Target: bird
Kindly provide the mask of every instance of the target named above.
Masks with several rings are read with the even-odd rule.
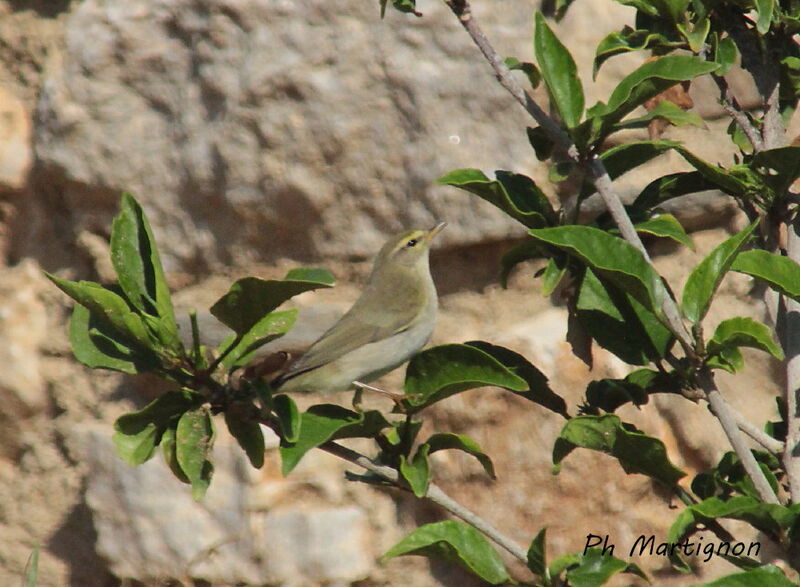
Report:
[[[359,387],[381,391],[366,384],[393,370],[408,360],[428,342],[433,331],[437,315],[438,295],[429,269],[429,252],[432,241],[447,223],[440,222],[430,229],[406,231],[389,238],[376,257],[372,269],[361,295],[344,315],[297,359],[291,362],[283,373],[272,380],[270,386],[275,392],[337,392]]]

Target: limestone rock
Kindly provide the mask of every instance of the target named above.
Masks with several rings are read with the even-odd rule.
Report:
[[[26,185],[33,159],[32,146],[32,128],[30,114],[24,104],[8,89],[0,86],[0,189],[7,190],[19,190]]]

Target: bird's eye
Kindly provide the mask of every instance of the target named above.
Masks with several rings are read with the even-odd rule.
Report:
[[[414,247],[418,242],[418,240],[416,239],[410,239],[406,244],[407,247]]]

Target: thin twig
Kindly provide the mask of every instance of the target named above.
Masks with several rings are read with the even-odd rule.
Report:
[[[736,411],[733,407],[729,406],[729,409],[739,429],[771,453],[780,454],[784,452],[784,443],[770,436],[746,419],[743,415]]]
[[[726,78],[722,76],[712,74],[712,78],[715,82],[719,89],[722,100],[722,106],[726,113],[733,119],[743,132],[753,147],[755,151],[759,151],[763,149],[763,144],[761,136],[749,118],[746,114],[736,98],[732,93]]]
[[[593,176],[595,186],[625,240],[635,247],[650,261],[649,256],[619,198],[613,189],[611,180],[601,160],[595,156],[587,161],[582,158],[576,146],[566,133],[533,99],[519,84],[482,31],[474,17],[469,4],[466,0],[445,0],[491,66],[499,82],[530,114],[541,126],[553,141],[575,162],[583,166]],[[702,385],[706,398],[720,422],[730,442],[756,486],[764,489],[762,499],[777,503],[776,498],[745,442],[729,406],[718,390],[709,371]],[[670,295],[665,294],[661,300],[664,316],[673,333],[689,357],[693,356],[693,340],[681,318],[677,305]]]
[[[780,502],[765,477],[758,463],[741,435],[737,426],[735,415],[716,387],[711,370],[703,368],[698,375],[698,380],[706,396],[712,410],[719,420],[728,439],[747,473],[751,479],[761,500],[767,503],[779,504]]]
[[[454,500],[432,482],[425,497],[483,533],[523,563],[527,564],[527,552],[515,542],[478,515],[463,506]],[[367,457],[353,450],[333,442],[328,442],[318,447],[327,452],[382,477],[394,485],[406,489],[401,484],[400,476],[396,470],[385,465],[377,464]]]
[[[783,459],[783,464],[786,469],[792,503],[800,503],[800,415],[797,411],[800,407],[800,303],[790,298],[786,298],[782,342],[786,358],[786,372],[787,434]],[[794,222],[787,223],[787,251],[789,258],[800,262],[800,220],[796,217]]]

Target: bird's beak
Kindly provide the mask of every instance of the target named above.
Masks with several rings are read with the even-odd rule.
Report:
[[[434,227],[430,229],[426,236],[426,240],[429,242],[433,240],[438,233],[446,226],[447,222],[438,222]]]

